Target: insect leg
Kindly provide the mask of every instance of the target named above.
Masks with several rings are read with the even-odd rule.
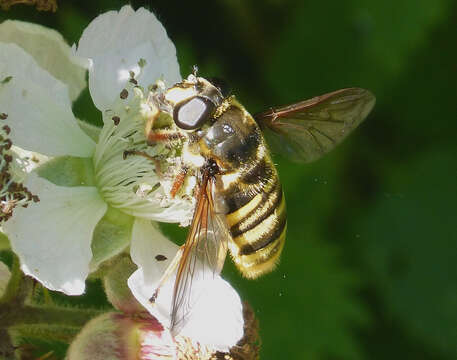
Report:
[[[163,178],[163,172],[162,172],[160,159],[156,157],[154,157],[146,153],[146,152],[134,150],[125,150],[123,154],[123,159],[125,160],[128,156],[133,155],[141,156],[153,162],[155,166],[155,171],[159,178]]]
[[[183,184],[188,171],[188,168],[186,167],[182,167],[175,179],[171,188],[170,193],[171,198],[174,198],[176,194],[182,186]]]
[[[154,162],[156,161],[156,158],[146,153],[146,152],[134,150],[125,150],[123,154],[123,158],[124,160],[128,157],[126,156],[135,155],[142,156],[151,161]]]
[[[156,143],[165,142],[171,142],[176,140],[180,140],[183,136],[181,133],[171,130],[162,129],[160,130],[152,130],[147,133],[147,141],[148,145],[155,145]]]
[[[169,278],[174,272],[177,268],[181,260],[183,253],[183,246],[181,246],[178,250],[175,256],[170,263],[163,274],[157,286],[157,287],[149,300],[152,303],[154,303],[158,296],[160,290],[163,285],[167,282]]]

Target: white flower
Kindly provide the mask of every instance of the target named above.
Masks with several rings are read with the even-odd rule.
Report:
[[[181,335],[196,339],[203,344],[210,344],[218,350],[226,351],[243,336],[243,324],[242,305],[238,294],[232,289],[230,285],[219,276],[202,278],[197,273],[194,277],[190,301],[191,309],[186,322],[179,332]],[[136,299],[168,329],[170,325],[171,300],[173,292],[174,277],[162,287],[153,306],[149,300],[157,287],[159,279],[177,251],[177,246],[173,244],[144,221],[137,221],[134,226],[132,238],[136,241],[132,242],[131,251],[132,260],[138,265],[139,269],[132,274],[128,281],[129,286]],[[147,239],[153,237],[155,243],[153,248],[147,244]],[[148,266],[152,258],[157,262],[156,266]],[[163,255],[157,260],[156,255]]]
[[[173,283],[172,278],[158,299],[157,306],[151,307],[144,295],[156,286],[167,261],[158,264],[153,255],[162,254],[171,259],[176,252],[176,246],[157,231],[151,220],[189,224],[195,202],[190,195],[194,184],[189,180],[181,194],[173,198],[169,195],[173,177],[180,160],[175,149],[163,146],[148,146],[144,128],[152,109],[149,100],[149,87],[159,82],[169,86],[181,80],[175,49],[163,27],[153,14],[142,8],[136,11],[125,5],[120,11],[110,11],[99,16],[85,29],[77,47],[70,48],[57,32],[37,25],[15,21],[6,21],[0,25],[0,114],[8,114],[2,121],[11,129],[9,136],[16,149],[16,159],[24,163],[24,169],[31,171],[37,158],[40,166],[28,175],[23,184],[41,200],[25,208],[17,207],[11,219],[3,224],[3,231],[8,235],[13,249],[19,256],[23,272],[33,277],[50,289],[61,291],[69,295],[83,294],[87,276],[105,260],[123,251],[130,245],[132,256],[139,268],[129,281],[133,293],[149,310],[167,326],[171,297],[167,289]],[[194,311],[199,317],[191,317],[186,325],[193,338],[225,348],[232,346],[243,334],[240,298],[228,284],[217,275],[210,283],[196,282],[196,293],[203,294],[205,299]],[[89,72],[89,90],[94,103],[101,112],[104,124],[102,130],[76,120],[72,113],[71,104],[84,88],[87,68]],[[125,158],[124,153],[131,150],[144,152],[159,159],[159,165],[144,157],[132,155]],[[218,333],[217,318],[229,317],[229,331]]]

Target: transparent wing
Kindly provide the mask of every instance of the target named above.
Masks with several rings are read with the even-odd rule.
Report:
[[[339,143],[365,119],[375,104],[375,98],[370,91],[358,88],[347,88],[293,104],[270,110],[254,115],[255,119],[264,130],[267,138],[274,150],[278,150],[293,161],[302,162],[311,162],[321,157]]]
[[[230,236],[223,215],[215,213],[212,192],[212,188],[213,184],[212,179],[204,177],[197,198],[197,203],[193,218],[186,241],[184,245],[182,258],[178,266],[172,301],[171,322],[172,333],[177,334],[185,323],[187,318],[192,311],[193,306],[200,296],[204,296],[204,288],[205,280],[211,279],[220,273],[223,267],[227,251],[228,240]]]

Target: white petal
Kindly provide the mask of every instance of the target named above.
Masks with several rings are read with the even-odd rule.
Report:
[[[59,33],[52,29],[36,24],[19,21],[7,20],[0,24],[0,42],[17,44],[33,57],[40,67],[49,72],[52,76],[68,85],[70,100],[75,100],[86,86],[86,82],[85,78],[86,70],[84,62],[80,59],[74,56],[70,47]]]
[[[21,268],[25,274],[32,276],[49,289],[61,291],[69,295],[78,295],[83,293],[85,288],[85,280],[89,272],[89,264],[92,256],[91,249],[92,235],[95,227],[106,211],[107,207],[94,187],[59,187],[32,173],[25,184],[33,194],[37,194],[41,200],[37,203],[31,204],[26,208],[16,208],[13,217],[5,223],[3,227],[5,232],[9,237],[13,250],[17,253],[21,261]]]
[[[140,85],[144,87],[154,83],[160,78],[167,84],[171,85],[181,80],[175,47],[168,37],[164,28],[154,15],[143,7],[135,11],[127,4],[118,11],[110,11],[99,16],[90,23],[83,33],[78,45],[77,56],[90,58],[91,64],[89,74],[89,88],[95,104],[101,110],[108,109],[124,87],[129,77],[129,71],[133,71],[138,75],[139,69],[138,61],[142,59],[146,60],[146,65],[143,69],[143,75],[138,79]]]
[[[11,150],[14,153],[16,161],[20,161],[22,165],[22,169],[27,173],[31,173],[33,170],[47,162],[50,158],[42,154],[25,150],[16,146],[12,146]]]
[[[0,85],[0,112],[8,115],[8,119],[1,121],[12,127],[10,137],[14,145],[32,151],[52,156],[58,156],[67,155],[83,157],[90,157],[94,152],[95,144],[80,128],[71,111],[71,103],[69,99],[67,86],[39,67],[34,59],[17,45],[0,43],[0,82],[11,76],[11,79]]]
[[[193,281],[192,297],[190,301],[193,305],[186,322],[180,333],[202,344],[209,345],[220,351],[226,351],[237,343],[243,337],[243,320],[241,300],[235,290],[224,280],[219,275],[209,279],[201,280],[197,274]],[[141,304],[167,328],[170,324],[171,305],[175,275],[171,276],[169,281],[161,288],[154,306],[148,301],[157,286],[160,278],[166,268],[176,253],[178,246],[168,240],[155,228],[148,222],[141,220],[136,220],[132,231],[131,254],[132,258],[139,268],[128,280],[129,287],[134,295]],[[154,258],[158,255],[165,255],[168,260],[158,261]]]
[[[166,296],[160,296],[158,300],[165,300],[166,303],[156,302],[156,308],[151,308],[148,300],[152,295],[158,281],[164,272],[170,262],[176,254],[178,246],[166,238],[154,224],[150,221],[136,218],[132,230],[131,248],[130,253],[132,259],[139,268],[129,279],[129,285],[135,297],[163,324],[168,327],[170,323],[169,315],[170,313],[170,300],[166,301]],[[162,261],[158,261],[154,258],[158,255],[164,255],[168,260]],[[168,285],[167,289],[162,289],[162,295],[171,289]]]

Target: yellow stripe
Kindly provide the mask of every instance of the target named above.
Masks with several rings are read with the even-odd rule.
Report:
[[[249,216],[245,217],[245,218],[240,220],[238,227],[241,232],[245,231],[248,228],[258,221],[259,217],[265,216],[269,212],[271,208],[277,200],[277,199],[281,194],[281,190],[277,191],[270,192],[268,199]],[[281,206],[281,204],[278,205]]]
[[[230,227],[237,223],[241,220],[245,218],[248,214],[258,206],[262,200],[262,196],[261,194],[257,194],[254,198],[250,200],[247,204],[242,207],[234,212],[227,215],[226,218],[228,226]]]
[[[285,243],[287,225],[286,225],[280,236],[274,241],[266,247],[250,255],[236,256],[234,258],[235,263],[243,275],[244,276],[251,279],[256,278],[264,274],[272,271],[276,266]]]
[[[265,234],[271,231],[277,226],[280,219],[285,209],[285,201],[283,196],[280,204],[271,215],[266,218],[260,223],[253,228],[245,232],[239,236],[233,239],[237,244],[237,245],[241,247],[247,244],[253,244],[259,240]]]

